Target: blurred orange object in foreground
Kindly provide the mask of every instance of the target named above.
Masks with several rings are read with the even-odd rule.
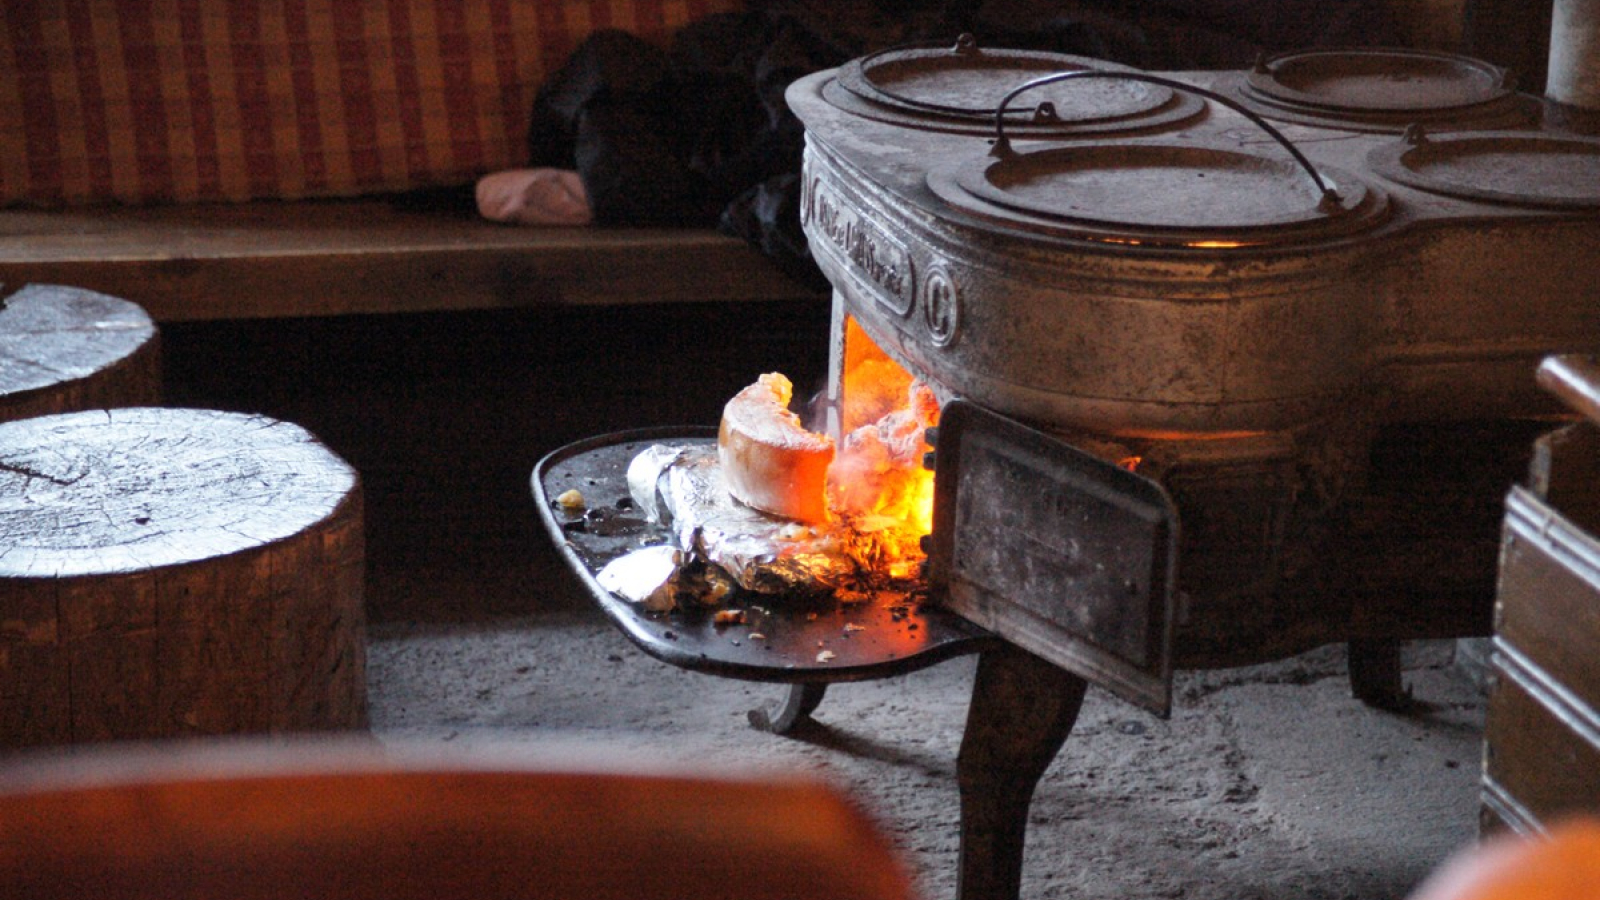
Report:
[[[1508,836],[1494,838],[1449,860],[1420,886],[1410,900],[1591,900],[1600,896],[1600,819],[1587,818],[1568,821],[1551,829],[1547,835],[1534,837]]]
[[[202,742],[107,748],[0,766],[0,897],[36,900],[262,900],[711,900],[912,900],[910,880],[884,835],[853,801],[824,782],[802,776],[675,767],[584,743],[536,748],[519,745],[454,750],[352,739]]]

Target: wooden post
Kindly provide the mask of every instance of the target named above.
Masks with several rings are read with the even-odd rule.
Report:
[[[269,418],[205,410],[132,408],[80,412],[0,424],[0,746],[18,746],[189,735],[364,727],[365,705],[362,508],[355,470],[297,426]]]
[[[160,368],[158,332],[150,317],[136,304],[94,292],[70,287],[35,284],[0,300],[0,422],[86,409],[156,405],[160,400]]]

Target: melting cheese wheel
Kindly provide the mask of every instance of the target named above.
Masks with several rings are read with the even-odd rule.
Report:
[[[829,466],[834,456],[833,441],[826,436],[806,430],[788,406],[793,390],[792,382],[781,373],[767,373],[732,398],[724,407],[719,433],[719,458],[730,493],[739,501],[770,514],[811,523],[826,522],[827,512],[824,487]]]

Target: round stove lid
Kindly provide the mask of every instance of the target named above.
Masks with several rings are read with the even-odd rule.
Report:
[[[928,180],[934,191],[957,207],[1024,227],[1094,239],[1215,247],[1270,244],[1345,233],[1376,223],[1382,199],[1352,176],[1319,166],[1320,176],[1335,193],[1331,198],[1294,160],[1222,147],[1161,142],[1129,142],[1063,147],[971,160]]]
[[[1264,58],[1246,78],[1249,89],[1268,99],[1295,106],[1350,113],[1419,113],[1454,109],[1495,101],[1512,93],[1504,70],[1480,60],[1454,54],[1422,50],[1341,48],[1301,51]]]
[[[1600,209],[1600,140],[1574,136],[1532,132],[1474,132],[1432,137],[1412,128],[1405,140],[1377,147],[1368,154],[1368,165],[1377,173],[1396,182],[1452,197],[1565,209]]]
[[[895,48],[849,62],[839,70],[838,84],[862,99],[908,112],[992,122],[1001,98],[1015,86],[1047,74],[1088,69],[1134,71],[1126,67],[1088,58],[1050,52],[980,48],[966,35],[955,46]],[[1163,86],[1130,82],[1086,81],[1060,84],[1030,95],[1028,105],[1008,112],[1009,117],[1024,123],[1039,119],[1039,124],[1104,122],[1150,115],[1174,104],[1173,91]]]

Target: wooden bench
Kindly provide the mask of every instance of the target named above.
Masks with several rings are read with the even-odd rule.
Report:
[[[30,283],[67,284],[121,297],[139,304],[158,322],[511,308],[548,303],[595,305],[671,302],[790,300],[818,295],[790,278],[745,242],[707,230],[510,227],[492,224],[467,213],[415,208],[392,198],[328,200],[0,211],[0,282],[8,294]]]
[[[220,3],[205,18],[190,10],[172,20],[143,3],[94,3],[69,23],[33,9],[0,31],[0,119],[17,139],[0,143],[0,283],[11,292],[30,282],[73,285],[132,300],[159,322],[506,308],[545,303],[591,304],[786,299],[813,296],[741,242],[706,230],[513,228],[491,225],[468,214],[413,209],[381,199],[270,201],[198,205],[201,200],[350,195],[461,184],[485,173],[524,164],[529,108],[536,92],[582,40],[599,28],[621,28],[661,45],[687,21],[746,8],[740,0],[574,0],[549,6],[477,0],[423,17],[398,0],[375,1],[359,11],[319,2],[304,10],[264,9],[253,3]],[[1444,48],[1461,43],[1464,0],[1386,0],[1407,44]],[[1528,26],[1491,32],[1495,50],[1504,48],[1508,34],[1537,33],[1537,18],[1510,0],[1472,2],[1484,21],[1527,20]],[[32,211],[5,205],[114,199],[133,204]]]

